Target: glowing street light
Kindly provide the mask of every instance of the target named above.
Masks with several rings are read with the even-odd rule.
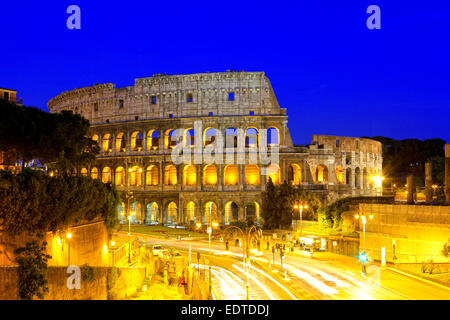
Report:
[[[70,267],[70,240],[72,237],[72,235],[69,231],[66,235],[66,237],[68,240],[68,264]]]
[[[307,209],[309,207],[305,204],[302,204],[298,205],[294,205],[295,210],[296,209],[299,209],[300,217],[301,232],[300,234],[302,237],[302,213],[303,209]]]
[[[354,218],[358,220],[359,220],[360,218],[363,225],[363,248],[365,248],[365,226],[367,222],[366,216],[364,215],[355,214],[354,217]],[[370,214],[369,217],[370,220],[373,220],[373,214]]]

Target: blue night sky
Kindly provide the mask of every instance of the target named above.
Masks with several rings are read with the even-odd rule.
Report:
[[[233,70],[264,71],[271,81],[281,106],[288,109],[290,132],[296,144],[310,143],[311,134],[328,134],[348,136],[370,136],[381,135],[396,138],[442,138],[450,143],[449,121],[450,117],[450,3],[446,1],[344,1],[271,1],[181,1],[87,1],[73,0],[69,1],[4,1],[0,10],[1,50],[0,87],[17,89],[25,104],[47,109],[46,103],[49,99],[63,91],[99,83],[111,82],[119,86],[133,85],[135,78],[151,76],[156,73],[179,74]],[[366,26],[366,8],[373,3],[381,7],[381,30],[368,30]],[[71,3],[81,7],[81,30],[70,30],[66,28],[67,8]]]

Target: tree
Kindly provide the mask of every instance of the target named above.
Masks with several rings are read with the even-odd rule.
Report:
[[[47,268],[47,261],[52,257],[46,254],[45,255],[47,243],[45,241],[40,245],[38,241],[34,240],[26,243],[25,247],[18,248],[14,252],[18,265],[18,290],[20,299],[27,300],[32,300],[35,296],[40,299],[44,299],[44,294],[48,292],[47,281],[45,275]]]

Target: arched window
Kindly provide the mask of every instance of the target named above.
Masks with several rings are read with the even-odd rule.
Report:
[[[227,128],[225,132],[225,147],[228,148],[236,148],[237,146],[238,137],[237,130],[234,128]]]
[[[152,202],[147,205],[147,210],[146,223],[149,224],[156,224],[160,222],[159,206],[158,205],[156,202]]]
[[[238,206],[237,205],[235,202],[228,202],[225,206],[225,224],[229,224],[231,221],[235,221],[239,220]]]
[[[164,140],[165,145],[165,149],[171,149],[176,146],[177,142],[176,131],[173,129],[168,129],[167,131],[166,129]]]
[[[105,183],[111,182],[111,169],[108,167],[104,167],[102,171],[102,182]]]
[[[316,171],[316,181],[319,183],[328,182],[328,169],[326,166],[322,165],[318,165]]]
[[[154,165],[150,165],[146,170],[146,185],[151,186],[149,185],[153,185],[155,186],[159,184],[159,172],[158,167]]]
[[[343,184],[344,182],[344,172],[342,167],[341,166],[337,166],[335,170],[336,172],[336,176],[338,184]]]
[[[248,147],[254,147],[258,146],[258,131],[257,129],[252,127],[253,128],[248,128],[245,133],[245,146]]]
[[[126,214],[126,208],[124,203],[122,201],[117,207],[117,211],[118,217],[120,222],[124,223],[126,220],[127,219]]]
[[[213,165],[206,165],[203,170],[203,184],[206,185],[216,185],[217,183],[217,168]]]
[[[267,130],[267,143],[269,146],[272,145],[279,145],[279,131],[277,128],[273,127],[269,127]]]
[[[185,130],[184,137],[184,144],[185,146],[189,146],[193,147],[195,142],[195,130],[191,128],[189,128]]]
[[[246,217],[252,217],[255,221],[259,221],[260,213],[260,209],[259,204],[255,201],[251,202],[249,202],[246,206]]]
[[[260,171],[258,166],[253,164],[250,164],[245,167],[245,184],[248,185],[259,185],[260,183]]]
[[[211,144],[212,144],[216,141],[217,137],[217,133],[216,129],[212,128],[207,128],[204,130],[203,137],[203,142],[205,146]]]
[[[121,132],[116,137],[116,152],[126,152],[127,143],[125,134]]]
[[[270,180],[271,178],[273,184],[278,185],[276,184],[281,184],[281,174],[279,166],[275,164],[271,164],[267,167],[266,171],[267,175],[266,174],[267,180],[268,183],[270,177]]]
[[[168,204],[167,209],[166,224],[175,224],[177,221],[177,215],[178,209],[176,203],[172,201]]]
[[[195,203],[192,201],[190,201],[186,203],[184,210],[183,219],[185,224],[195,223],[196,219],[195,218]]]
[[[96,134],[94,134],[91,139],[96,142],[98,143],[99,141],[99,136]]]
[[[236,165],[234,165],[230,164],[232,165],[227,165],[224,169],[224,185],[237,185],[238,183],[238,169]]]
[[[123,186],[125,183],[125,169],[121,166],[120,166],[116,168],[115,173],[115,184],[119,186]]]
[[[167,185],[176,185],[177,183],[177,170],[175,166],[173,165],[167,165],[164,170],[164,184]]]
[[[360,189],[361,187],[361,172],[359,167],[358,166],[355,170],[355,188]]]
[[[301,167],[297,164],[292,164],[289,166],[288,173],[288,179],[289,183],[293,185],[297,185],[301,184],[301,175],[302,177],[301,171]]]
[[[346,171],[346,181],[347,185],[350,185],[352,180],[352,176],[350,175],[352,175],[351,168],[347,168]]]
[[[194,165],[190,164],[191,165],[185,165],[184,169],[183,170],[183,185],[188,186],[193,186],[197,184],[197,173],[196,169]]]
[[[139,223],[141,222],[142,212],[141,214],[142,207],[140,203],[136,201],[132,203],[130,207],[130,216],[131,220],[130,220],[132,224]]]
[[[211,223],[215,222],[218,223],[219,221],[218,216],[218,212],[216,203],[209,201],[204,205],[204,209],[203,222],[208,224]]]
[[[133,186],[142,186],[142,168],[141,168],[137,166],[133,166],[130,170],[129,168],[130,174],[130,185]]]
[[[86,168],[82,168],[80,172],[82,176],[87,177],[88,176],[88,172]]]
[[[159,134],[157,130],[149,130],[147,134],[147,150],[158,150],[159,148]]]
[[[98,179],[99,175],[98,174],[98,169],[95,167],[91,169],[91,178],[94,179]]]
[[[112,139],[111,134],[106,134],[103,136],[102,143],[102,151],[107,152],[112,152]]]
[[[141,132],[137,131],[136,131],[131,134],[131,150],[134,151],[142,151],[143,147],[143,137]]]

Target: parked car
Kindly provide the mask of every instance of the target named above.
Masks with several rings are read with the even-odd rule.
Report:
[[[161,251],[163,250],[163,247],[160,245],[153,245],[152,250],[153,257],[154,256],[159,256]]]

